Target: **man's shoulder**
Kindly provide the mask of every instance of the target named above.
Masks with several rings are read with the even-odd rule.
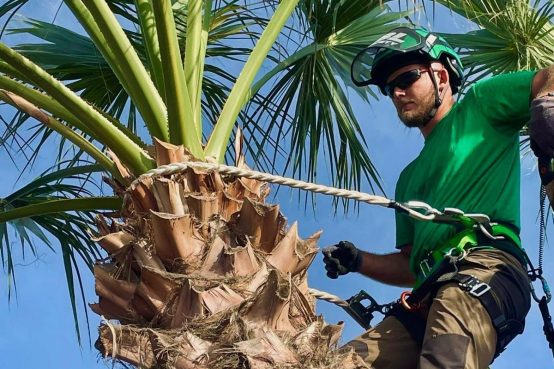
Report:
[[[461,99],[459,105],[461,111],[471,112],[471,122],[467,123],[476,126],[480,126],[489,121],[488,126],[494,127],[496,130],[500,129],[504,132],[511,134],[517,133],[528,120],[532,81],[536,73],[535,71],[520,71],[516,72],[504,73],[489,77],[474,83],[467,89],[463,99]]]
[[[478,94],[483,90],[490,94],[490,98],[495,96],[492,92],[502,93],[508,91],[514,87],[514,85],[525,84],[530,83],[538,71],[516,71],[514,72],[507,72],[479,79],[479,80],[472,83],[468,89],[466,94],[464,97],[472,94]],[[487,96],[479,96],[483,98]]]

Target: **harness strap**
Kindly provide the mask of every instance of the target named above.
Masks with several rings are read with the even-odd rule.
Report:
[[[478,299],[487,312],[491,319],[494,328],[497,334],[497,339],[494,358],[496,358],[516,336],[522,333],[524,329],[524,322],[517,320],[507,318],[498,302],[499,298],[493,288],[488,284],[471,275],[460,273],[453,273],[448,275],[448,278],[441,278],[433,283],[432,290],[428,291],[432,300],[441,285],[451,282],[457,282],[458,286],[472,297]],[[391,315],[398,319],[408,331],[420,348],[422,346],[426,327],[426,318],[421,312],[417,311],[405,310],[399,302],[391,310],[388,315]],[[419,298],[422,295],[412,295],[412,300]]]
[[[448,240],[441,246],[429,253],[427,257],[421,260],[419,266],[419,270],[414,288],[417,289],[433,274],[439,269],[445,257],[450,256],[454,256],[462,259],[468,251],[477,247],[496,249],[507,252],[516,257],[524,266],[527,264],[524,250],[521,245],[521,241],[515,226],[506,224],[492,223],[487,232],[491,234],[495,239],[492,239],[486,235],[477,227],[467,228],[457,233]]]
[[[392,308],[389,315],[395,316],[406,328],[412,337],[421,348],[423,341],[426,324],[426,317],[421,314],[418,307],[420,302],[429,297],[433,299],[439,288],[446,283],[455,282],[471,296],[477,298],[484,307],[490,317],[497,334],[497,341],[494,358],[496,358],[515,337],[523,332],[525,322],[507,318],[499,304],[500,298],[489,284],[481,281],[474,276],[458,273],[458,265],[470,250],[481,248],[497,249],[509,253],[518,259],[524,266],[527,264],[525,251],[522,247],[517,228],[511,225],[492,223],[490,227],[484,231],[478,227],[466,228],[456,234],[443,245],[430,253],[428,258],[424,259],[420,265],[421,272],[413,290]],[[401,306],[407,305],[414,308],[407,310]]]
[[[495,357],[496,358],[516,336],[522,333],[524,329],[524,323],[514,319],[508,319],[502,311],[501,307],[497,301],[500,301],[496,293],[489,284],[483,282],[471,275],[459,273],[450,280],[458,282],[458,285],[470,295],[478,299],[485,309],[490,317],[497,334],[497,339]]]

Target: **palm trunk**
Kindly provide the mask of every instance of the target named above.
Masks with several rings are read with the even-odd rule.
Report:
[[[99,302],[90,306],[94,311],[108,319],[119,321],[118,325],[106,322],[101,325],[97,346],[103,355],[145,368],[263,368],[339,367],[344,368],[364,367],[353,353],[335,350],[343,325],[328,325],[315,312],[315,300],[308,294],[307,269],[316,255],[319,232],[304,240],[299,238],[296,223],[288,228],[278,206],[264,203],[269,191],[267,184],[255,180],[224,177],[214,172],[203,172],[190,169],[180,174],[144,180],[130,190],[124,209],[125,223],[108,223],[106,219],[99,219],[99,243],[110,255],[108,261],[99,263],[94,271]],[[157,164],[161,165],[190,160],[183,148],[159,142],[156,146]]]

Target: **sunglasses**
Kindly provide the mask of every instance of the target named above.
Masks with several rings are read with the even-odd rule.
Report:
[[[414,83],[421,78],[422,74],[428,72],[428,70],[415,69],[403,73],[398,76],[393,80],[385,84],[382,91],[386,96],[392,97],[394,93],[394,89],[397,87],[403,90],[407,89],[409,87]]]

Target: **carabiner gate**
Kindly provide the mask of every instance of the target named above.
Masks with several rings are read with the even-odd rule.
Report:
[[[533,282],[538,279],[541,281],[542,289],[544,293],[544,297],[546,298],[546,302],[548,303],[551,301],[552,297],[550,289],[548,284],[545,278],[541,275],[535,275],[530,282],[531,293],[533,298],[537,303],[541,303],[542,297],[537,296],[535,289],[533,285]]]

